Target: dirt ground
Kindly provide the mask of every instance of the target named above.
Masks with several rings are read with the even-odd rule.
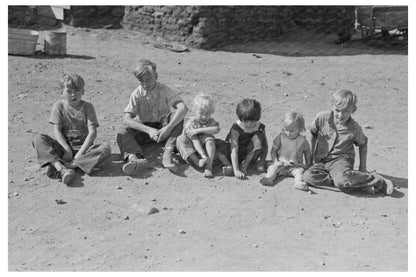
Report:
[[[407,47],[379,45],[367,46],[357,39],[341,46],[333,44],[335,37],[297,32],[269,42],[238,44],[211,51],[192,49],[188,52],[178,53],[153,47],[153,40],[135,32],[126,30],[76,29],[68,27],[67,57],[56,57],[39,54],[31,57],[8,56],[8,271],[408,271],[408,58]],[[393,196],[340,193],[335,190],[314,189],[309,193],[293,189],[291,178],[280,178],[274,187],[265,187],[258,182],[262,176],[251,171],[246,181],[223,176],[216,167],[214,179],[205,179],[201,173],[188,166],[177,155],[180,171],[176,176],[159,166],[132,177],[124,176],[115,136],[131,91],[138,85],[130,69],[139,58],[149,58],[158,64],[159,80],[181,94],[188,107],[196,93],[210,93],[216,101],[217,109],[214,117],[223,128],[217,137],[224,138],[235,117],[236,104],[243,98],[256,98],[262,104],[263,112],[261,120],[266,126],[269,142],[279,133],[283,114],[290,110],[302,113],[309,125],[317,111],[329,109],[329,94],[340,88],[350,89],[359,96],[358,109],[353,116],[360,123],[369,139],[368,168],[392,179],[397,186]],[[87,81],[84,99],[94,104],[100,124],[97,141],[106,141],[112,145],[112,157],[102,165],[102,170],[89,176],[78,174],[73,186],[66,186],[56,180],[49,179],[38,165],[30,140],[39,132],[52,133],[48,122],[51,105],[61,97],[57,82],[61,75],[70,72],[79,73]],[[145,149],[150,160],[158,163],[160,148],[156,146]],[[148,214],[151,208],[158,208],[158,213]]]

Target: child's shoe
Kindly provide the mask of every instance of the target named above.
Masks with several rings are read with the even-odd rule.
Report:
[[[222,169],[223,174],[227,176],[233,176],[234,174],[232,166],[223,166]]]
[[[392,181],[386,178],[383,178],[383,185],[381,191],[387,195],[391,195],[394,191],[394,185]]]
[[[174,173],[176,173],[178,169],[176,165],[172,163],[172,149],[168,148],[167,147],[164,151],[162,158],[162,163],[163,167],[168,169],[170,171]]]
[[[73,169],[65,168],[61,170],[61,178],[62,182],[66,185],[69,185],[72,181],[75,176],[75,171]]]
[[[150,166],[149,162],[144,158],[137,158],[136,156],[130,155],[127,162],[123,165],[122,169],[124,173],[130,176],[135,174],[136,171],[146,169],[144,168],[149,168]]]
[[[367,186],[369,187],[364,187],[360,190],[362,191],[372,195],[374,195],[378,192],[376,188],[374,187],[376,186]]]
[[[53,165],[49,164],[48,163],[47,168],[46,174],[49,178],[54,179],[59,179],[61,177],[61,173],[58,171],[57,170]]]
[[[294,183],[294,188],[301,190],[306,191],[308,190],[308,186],[306,182],[300,181],[298,181]]]
[[[260,183],[265,186],[272,186],[273,184],[273,179],[265,177],[264,177],[260,179]]]
[[[378,181],[379,184],[381,183],[381,185],[379,185],[376,188],[377,189],[381,192],[385,193],[387,195],[391,195],[394,191],[394,185],[392,181],[388,179],[383,177],[380,175],[376,173],[372,173],[372,174],[375,178],[375,181]]]

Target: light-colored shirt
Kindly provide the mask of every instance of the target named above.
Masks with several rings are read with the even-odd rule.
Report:
[[[333,159],[342,156],[354,159],[355,155],[354,145],[359,146],[364,146],[368,140],[359,124],[351,117],[345,125],[335,124],[333,111],[325,111],[317,114],[311,125],[310,130],[311,134],[317,138],[316,143],[315,150],[313,154],[315,162],[325,162]]]
[[[172,91],[169,87],[161,83],[157,82],[155,88],[151,91],[146,92],[140,84],[131,94],[128,104],[124,111],[125,113],[129,113],[136,117],[143,123],[157,123],[161,122],[163,117],[164,117],[170,113],[172,108],[176,108],[177,103],[182,102],[182,100],[180,96]]]
[[[55,102],[52,108],[50,116],[49,123],[53,124],[57,124],[62,126],[61,131],[65,138],[70,141],[76,144],[82,144],[88,134],[88,125],[94,125],[99,126],[96,115],[95,110],[92,104],[88,102],[82,100],[78,108],[74,108],[67,104],[63,99],[59,101]]]
[[[276,150],[278,155],[278,160],[282,162],[300,164],[302,164],[305,151],[306,152],[310,152],[310,148],[309,144],[304,136],[299,135],[294,139],[289,139],[286,135],[281,133],[273,141],[273,146]]]

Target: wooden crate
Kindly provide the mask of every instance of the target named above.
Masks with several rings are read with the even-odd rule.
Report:
[[[69,10],[71,6],[53,5],[51,6],[37,6],[38,16],[42,16],[52,18],[59,20],[64,20],[64,11],[65,9]]]
[[[21,29],[9,28],[8,31],[8,53],[14,55],[32,55],[35,53],[37,42],[39,37],[39,33],[37,31],[25,29]]]

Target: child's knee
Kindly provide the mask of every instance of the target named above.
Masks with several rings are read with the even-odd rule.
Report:
[[[102,143],[101,148],[102,153],[103,153],[102,155],[106,157],[111,155],[111,146],[107,143]]]
[[[33,147],[35,147],[35,148],[39,145],[44,143],[48,140],[49,136],[45,134],[38,134],[33,138],[32,143]]]
[[[117,137],[125,135],[130,132],[130,128],[125,124],[123,124],[119,126],[117,132]]]
[[[303,172],[303,178],[304,182],[306,182],[312,184],[314,183],[314,175],[312,171],[311,170],[307,170]]]
[[[185,135],[181,135],[177,137],[176,142],[177,146],[182,145],[184,144],[187,137]]]
[[[32,139],[32,143],[33,147],[37,148],[35,147],[43,140],[42,135],[43,134],[38,134]]]
[[[302,177],[304,173],[304,169],[302,168],[296,168],[292,170],[292,173],[293,177]]]
[[[194,149],[193,143],[191,139],[183,134],[176,138],[176,147],[179,149]]]
[[[214,150],[216,146],[215,144],[215,140],[210,138],[211,139],[206,139],[205,142],[205,146],[207,147],[214,148]]]

